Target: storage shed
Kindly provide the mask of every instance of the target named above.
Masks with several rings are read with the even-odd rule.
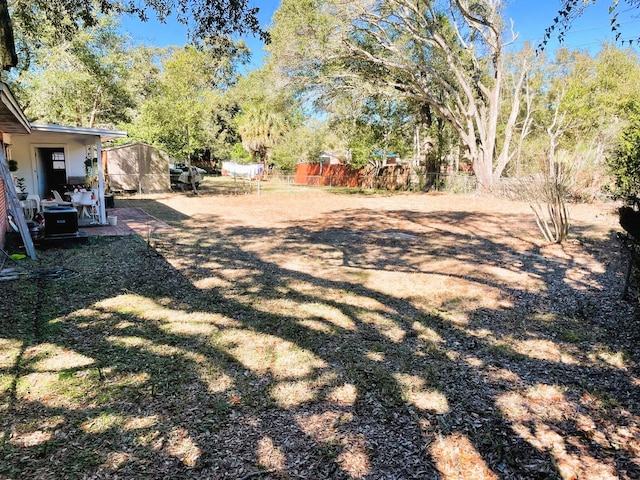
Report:
[[[170,174],[169,169],[170,159],[167,154],[150,145],[139,142],[102,150],[102,157],[107,185],[113,191],[128,191],[147,192],[170,191]]]

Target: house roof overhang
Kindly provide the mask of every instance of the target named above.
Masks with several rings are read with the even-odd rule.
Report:
[[[0,82],[0,132],[4,133],[27,134],[31,132],[31,126],[8,86],[4,83]]]
[[[31,124],[31,130],[34,131],[52,133],[60,133],[81,136],[100,137],[100,141],[106,141],[118,138],[127,138],[127,132],[125,131],[101,129],[82,127],[63,126],[50,124]]]

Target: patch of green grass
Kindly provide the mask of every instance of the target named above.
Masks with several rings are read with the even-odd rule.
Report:
[[[328,462],[330,463],[335,462],[338,458],[343,448],[343,447],[338,439],[333,438],[321,443],[318,448],[317,454],[322,458],[324,462]]]
[[[75,474],[79,474],[89,468],[99,466],[103,461],[102,455],[94,451],[81,449],[79,450],[73,451],[67,460],[65,466],[69,473]]]
[[[575,344],[583,342],[587,337],[584,332],[578,331],[574,329],[566,328],[560,328],[556,330],[560,339],[560,340],[564,341],[568,343],[573,343]]]
[[[585,390],[592,396],[596,399],[599,408],[607,412],[613,410],[619,406],[619,402],[617,398],[609,392],[601,388],[599,388],[593,385],[585,385]]]
[[[64,331],[64,327],[63,323],[58,320],[54,320],[45,322],[41,328],[41,331],[44,338],[49,338],[58,336],[62,335]]]
[[[495,357],[499,357],[512,360],[518,360],[523,359],[523,355],[513,350],[510,346],[500,343],[494,343],[488,346],[483,350],[487,355]]]
[[[585,323],[583,319],[572,317],[574,316],[563,316],[557,315],[547,322],[545,331],[555,336],[560,340],[568,343],[575,344],[586,342],[597,342],[602,333],[600,329],[594,325],[589,328],[585,328]]]
[[[468,300],[464,298],[459,296],[453,296],[451,297],[446,299],[443,303],[443,307],[447,309],[452,308],[454,308],[464,302]]]

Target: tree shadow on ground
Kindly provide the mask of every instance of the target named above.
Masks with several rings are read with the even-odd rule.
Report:
[[[3,308],[11,314],[0,335],[5,352],[0,367],[3,475],[38,478],[240,478],[263,469],[267,478],[535,478],[570,476],[635,478],[640,472],[633,435],[638,432],[637,359],[617,356],[639,339],[637,333],[615,336],[615,326],[629,327],[632,309],[614,301],[616,258],[613,252],[595,271],[582,255],[546,256],[534,242],[513,244],[498,231],[479,231],[477,226],[508,219],[438,212],[428,215],[407,211],[384,214],[344,210],[324,218],[279,229],[236,228],[216,219],[217,233],[190,231],[164,237],[154,249],[135,239],[104,240],[96,246],[59,252],[41,261],[76,265],[82,276],[63,282],[17,282],[8,286]],[[406,276],[413,289],[394,284]],[[510,228],[525,221],[509,217]],[[606,245],[589,247],[606,253]]]

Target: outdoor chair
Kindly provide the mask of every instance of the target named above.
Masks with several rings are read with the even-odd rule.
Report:
[[[24,213],[25,219],[29,221],[34,219],[35,214],[41,212],[40,196],[36,195],[30,193],[25,200],[21,201],[21,205]]]
[[[89,217],[92,219],[92,223],[97,223],[97,201],[96,197],[94,193],[89,191],[90,192],[80,192],[78,204],[81,209],[80,215]]]
[[[26,200],[34,202],[36,206],[36,212],[41,213],[41,200],[39,195],[33,194],[29,194]]]
[[[80,212],[80,206],[81,192],[73,192],[71,198],[72,203],[74,207],[76,207]]]
[[[60,206],[72,206],[73,204],[72,202],[63,200],[63,199],[59,192],[55,190],[52,190],[55,202]]]

